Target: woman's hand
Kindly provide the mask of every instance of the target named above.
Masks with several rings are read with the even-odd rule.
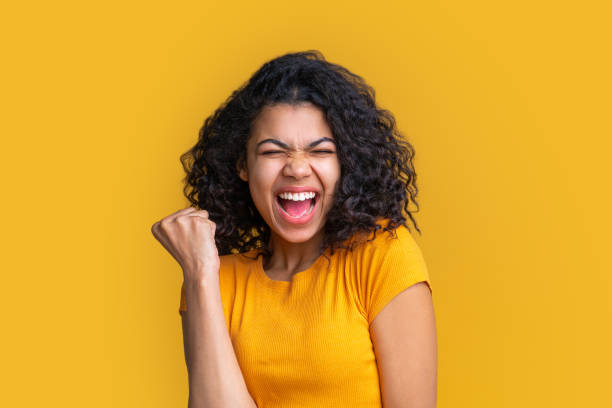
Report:
[[[197,210],[191,206],[174,213],[153,224],[151,229],[154,236],[177,261],[182,268],[185,282],[196,282],[211,278],[218,279],[219,267],[219,257],[214,238],[215,234],[216,224],[208,218],[208,212],[204,210]]]

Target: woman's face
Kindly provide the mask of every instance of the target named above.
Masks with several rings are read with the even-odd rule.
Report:
[[[340,177],[340,165],[336,151],[335,140],[321,109],[310,103],[305,103],[298,106],[283,104],[264,107],[253,124],[247,146],[247,168],[239,169],[240,178],[248,182],[251,195],[257,209],[271,230],[286,241],[296,243],[308,241],[321,231],[326,221],[326,216],[332,206],[334,194]],[[315,193],[314,200],[309,197],[313,195],[307,193]],[[286,192],[293,192],[289,197]]]

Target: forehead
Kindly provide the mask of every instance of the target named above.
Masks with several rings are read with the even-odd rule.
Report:
[[[264,106],[254,122],[251,130],[252,134],[251,141],[251,146],[256,146],[258,142],[270,138],[282,141],[289,145],[304,146],[317,139],[325,137],[334,139],[333,134],[325,118],[325,114],[321,109],[310,103],[306,103],[298,105],[279,104],[272,106]]]

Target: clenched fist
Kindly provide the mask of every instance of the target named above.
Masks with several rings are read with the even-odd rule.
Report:
[[[216,224],[208,218],[208,212],[204,210],[198,210],[193,207],[188,207],[172,214],[153,224],[151,229],[154,236],[177,261],[182,268],[185,282],[195,282],[212,278],[218,279],[219,267],[219,257],[214,237]]]

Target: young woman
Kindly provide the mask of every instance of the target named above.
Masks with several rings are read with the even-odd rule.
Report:
[[[393,114],[376,106],[374,90],[359,77],[341,66],[326,61],[318,50],[286,54],[266,63],[204,122],[196,145],[180,158],[187,174],[184,192],[192,205],[153,224],[152,232],[183,268],[180,308],[189,385],[189,407],[436,407],[437,345],[431,286],[425,261],[408,228],[407,219],[420,231],[408,207],[413,202],[418,212],[414,149],[396,129]]]

